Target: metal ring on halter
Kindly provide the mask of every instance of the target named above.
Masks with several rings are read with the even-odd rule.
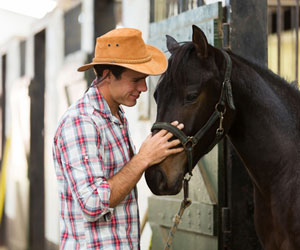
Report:
[[[185,149],[193,148],[196,144],[194,141],[194,137],[190,136],[187,136],[187,138],[185,142],[183,143],[182,144]]]
[[[220,136],[224,134],[224,128],[217,128],[216,133],[219,137]]]
[[[226,112],[226,108],[225,104],[220,103],[218,102],[215,106],[215,110],[220,113],[225,114]],[[223,110],[219,109],[220,106],[221,108],[222,106]]]

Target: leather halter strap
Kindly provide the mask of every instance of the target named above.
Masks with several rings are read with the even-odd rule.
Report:
[[[188,165],[188,172],[190,176],[188,179],[189,180],[192,175],[192,171],[194,167],[195,163],[193,161],[193,148],[198,144],[201,139],[205,134],[215,123],[219,118],[219,126],[216,131],[216,135],[213,141],[207,149],[205,153],[209,152],[220,140],[224,134],[223,121],[226,110],[226,100],[229,107],[233,110],[235,110],[233,99],[231,83],[230,77],[231,77],[232,66],[232,62],[230,57],[226,51],[221,50],[225,58],[226,62],[226,68],[220,96],[219,100],[215,107],[215,110],[208,120],[200,130],[193,136],[189,136],[185,135],[183,131],[180,130],[176,127],[166,122],[157,122],[153,124],[151,131],[159,129],[164,129],[170,132],[179,139],[184,148],[187,155]]]

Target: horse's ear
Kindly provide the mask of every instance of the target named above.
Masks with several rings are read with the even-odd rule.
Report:
[[[192,38],[194,46],[195,46],[198,57],[202,58],[206,58],[208,55],[208,44],[207,39],[205,35],[201,29],[195,25],[192,25],[193,30],[193,34]]]
[[[167,39],[166,43],[168,51],[172,54],[179,46],[178,42],[172,37],[168,35],[166,35],[166,39]]]

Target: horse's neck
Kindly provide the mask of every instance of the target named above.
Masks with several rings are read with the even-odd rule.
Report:
[[[287,85],[273,85],[269,82],[272,77],[270,72],[266,71],[267,76],[256,71],[252,68],[243,63],[235,62],[233,67],[232,76],[232,82],[233,96],[236,108],[236,116],[228,135],[231,141],[239,153],[251,173],[258,178],[258,183],[267,179],[271,181],[285,169],[290,169],[297,163],[296,155],[299,146],[299,142],[298,122],[297,115],[291,113],[294,103],[292,103],[290,107],[286,101],[282,99],[282,91],[291,91]],[[300,98],[299,94],[295,92],[292,96],[296,96],[292,102],[299,102]]]

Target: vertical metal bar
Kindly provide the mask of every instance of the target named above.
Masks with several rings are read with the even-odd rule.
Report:
[[[4,150],[5,141],[5,137],[6,125],[5,127],[6,122],[5,117],[6,119],[6,87],[7,67],[7,56],[6,54],[2,56],[2,76],[0,88],[0,102],[1,108],[0,106],[1,113],[0,111],[1,116],[0,117],[2,125],[3,126],[0,126],[1,129],[0,134],[1,141],[0,142],[0,146],[1,150],[0,153],[0,157],[1,161],[2,161]],[[1,167],[0,165],[0,169],[1,171]]]
[[[166,19],[170,17],[171,16],[170,13],[170,8],[171,2],[170,4],[171,1],[170,0],[166,0],[165,4],[166,6],[165,13],[165,17]]]
[[[189,1],[188,0],[184,0],[184,11],[186,11],[190,8],[188,7],[189,5]]]
[[[204,1],[202,0],[197,0],[197,7],[204,5]]]
[[[230,48],[230,24],[228,23],[223,23],[223,48],[228,49]]]
[[[299,38],[298,34],[299,36],[299,0],[296,0],[296,15],[295,20],[296,18],[295,22],[296,38],[296,61],[295,65],[296,63],[295,70],[295,79],[297,86],[298,87],[299,87],[298,78],[298,59],[299,55],[297,54],[299,54],[298,50]]]
[[[177,1],[178,3],[178,14],[182,13],[183,11],[183,0],[179,0]]]
[[[281,46],[281,5],[280,0],[277,0],[277,51],[278,55],[277,59],[277,72],[280,76],[280,64],[281,56],[280,58],[281,49],[280,44]]]
[[[155,21],[155,0],[150,0],[150,23],[151,23]]]

